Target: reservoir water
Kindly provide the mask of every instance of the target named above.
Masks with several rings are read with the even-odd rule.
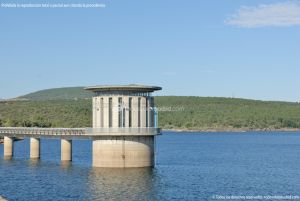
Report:
[[[104,169],[91,167],[91,140],[77,140],[73,142],[73,163],[60,164],[60,141],[53,139],[41,139],[41,161],[29,161],[29,139],[15,142],[14,158],[10,160],[3,160],[3,145],[0,145],[0,194],[10,200],[141,200],[222,200],[222,196],[259,196],[292,195],[296,199],[300,200],[300,133],[294,132],[284,132],[204,133],[164,132],[162,136],[158,136],[156,140],[156,168]]]

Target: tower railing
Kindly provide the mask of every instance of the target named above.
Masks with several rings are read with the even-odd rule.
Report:
[[[106,133],[112,134],[112,135],[116,134],[131,135],[136,135],[140,134],[147,135],[155,135],[160,134],[161,131],[160,128],[150,127],[114,127],[106,128],[102,127],[104,128],[88,128],[87,127],[86,132],[91,134],[94,135],[102,135]]]

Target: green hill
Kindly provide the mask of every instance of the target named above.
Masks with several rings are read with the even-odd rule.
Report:
[[[229,98],[203,97],[173,97],[157,97],[156,102],[159,108],[170,107],[165,111],[163,110],[159,112],[159,123],[163,128],[178,129],[210,130],[258,130],[293,129],[300,128],[300,104],[296,103],[282,102],[272,102],[264,101]]]
[[[32,93],[22,96],[21,96],[16,99],[38,100],[36,101],[47,100],[63,100],[78,99],[91,98],[93,94],[92,92],[85,90],[84,91],[84,87],[67,87],[63,88],[58,88],[42,90]]]
[[[300,104],[296,103],[282,102],[273,102],[252,100],[229,98],[205,97],[164,96],[160,96],[155,98],[159,113],[159,126],[165,129],[204,130],[204,131],[213,130],[251,130],[300,129]],[[84,90],[82,86],[81,87],[65,88],[44,90],[29,94],[21,97],[29,100],[23,101],[0,101],[0,126],[15,126],[38,127],[92,127],[92,102],[90,98],[92,94]]]

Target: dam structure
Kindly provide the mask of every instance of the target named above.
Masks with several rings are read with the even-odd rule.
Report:
[[[92,99],[93,126],[90,128],[33,128],[11,127],[0,127],[0,136],[4,136],[4,158],[9,158],[13,157],[14,138],[30,138],[30,159],[40,159],[40,138],[56,138],[61,139],[61,161],[72,161],[72,139],[88,139],[92,140],[92,163],[93,167],[113,168],[146,167],[153,167],[155,164],[155,136],[161,134],[160,128],[157,128],[157,109],[155,108],[153,92],[162,89],[161,87],[140,85],[102,85],[84,88],[95,93]]]

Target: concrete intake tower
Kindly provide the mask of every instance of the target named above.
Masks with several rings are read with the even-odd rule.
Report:
[[[157,90],[161,90],[162,87],[137,85],[121,85],[117,86],[97,86],[85,88],[87,90],[94,92],[93,103],[93,124],[92,133],[94,134],[92,138],[93,166],[96,167],[149,167],[154,166],[155,135],[160,134],[160,130],[157,126],[157,114],[152,93]]]

